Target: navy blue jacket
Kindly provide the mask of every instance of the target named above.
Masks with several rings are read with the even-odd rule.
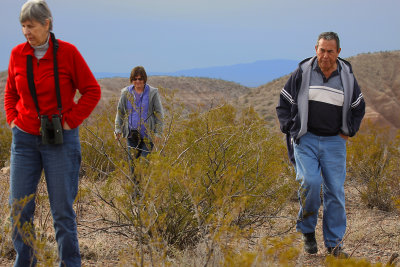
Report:
[[[278,106],[276,108],[277,114],[280,124],[281,131],[286,134],[289,157],[292,163],[295,163],[293,153],[293,148],[292,141],[298,143],[301,137],[307,132],[308,112],[308,98],[311,70],[312,72],[312,65],[316,57],[306,59],[299,63],[299,67],[293,72],[281,92]],[[365,113],[365,103],[359,86],[354,76],[350,63],[338,57],[338,62],[340,70],[340,74],[344,91],[344,101],[342,115],[342,126],[340,130],[341,133],[350,137],[354,136],[359,129],[362,120]]]

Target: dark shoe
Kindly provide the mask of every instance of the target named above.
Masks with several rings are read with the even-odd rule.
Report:
[[[327,248],[328,254],[330,254],[334,256],[334,257],[346,259],[347,258],[349,258],[349,255],[345,252],[344,252],[342,247],[329,247]]]
[[[315,254],[319,251],[318,250],[316,239],[315,236],[315,232],[311,232],[313,233],[309,233],[303,234],[304,246],[305,251],[310,254]]]

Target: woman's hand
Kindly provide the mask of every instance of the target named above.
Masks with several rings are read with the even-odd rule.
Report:
[[[118,140],[116,141],[120,140],[120,139],[122,135],[121,133],[114,133],[115,136],[115,140]]]
[[[64,130],[71,130],[71,129],[67,122],[65,120],[63,127]]]
[[[14,120],[13,120],[10,125],[11,129],[15,127],[16,126],[14,122]]]

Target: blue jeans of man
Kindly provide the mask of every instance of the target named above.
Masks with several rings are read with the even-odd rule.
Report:
[[[346,173],[346,141],[340,135],[334,136],[318,136],[311,133],[307,133],[299,139],[299,144],[294,144],[294,153],[296,164],[296,179],[300,182],[299,197],[300,207],[297,224],[297,231],[304,233],[309,233],[314,232],[317,224],[318,213],[321,203],[320,193],[322,183],[323,197],[323,236],[326,247],[331,247],[340,246],[346,230],[346,221],[345,202],[344,185]]]
[[[19,200],[36,193],[42,170],[44,171],[51,211],[53,218],[56,238],[57,242],[60,261],[60,266],[81,266],[81,260],[77,235],[76,215],[73,209],[73,203],[78,191],[78,186],[79,172],[81,160],[81,152],[78,128],[71,130],[63,130],[63,144],[57,145],[42,145],[41,136],[36,136],[22,131],[17,127],[13,127],[12,132],[11,158],[10,171],[10,202],[12,218],[17,215],[13,205]],[[19,267],[32,266],[36,265],[36,260],[33,248],[26,243],[16,227],[13,231],[13,241],[16,252],[16,259],[14,265]],[[20,222],[22,226],[25,223],[33,223],[35,204],[34,198],[24,206],[20,214]]]

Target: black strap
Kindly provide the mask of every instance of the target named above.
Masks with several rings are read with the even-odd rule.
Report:
[[[58,48],[59,47],[58,42],[55,38],[55,37],[54,33],[50,32],[50,34],[53,44],[53,58],[54,72],[54,76],[56,92],[58,107],[60,117],[61,117],[62,105],[60,92],[59,79],[58,67],[57,60],[57,56],[56,56]]]
[[[52,40],[53,44],[53,58],[54,76],[56,93],[59,113],[59,114],[61,118],[62,112],[62,106],[60,90],[59,81],[59,77],[57,59],[56,55],[58,48],[58,42],[55,38],[54,34],[50,31],[50,36]],[[28,55],[27,58],[27,75],[29,88],[37,110],[38,115],[40,118],[40,111],[37,98],[35,85],[34,80],[33,72],[32,59],[32,55]]]
[[[40,118],[40,112],[37,98],[35,85],[33,75],[32,59],[32,55],[28,55],[27,58],[27,74],[29,89],[36,107],[39,118]]]

